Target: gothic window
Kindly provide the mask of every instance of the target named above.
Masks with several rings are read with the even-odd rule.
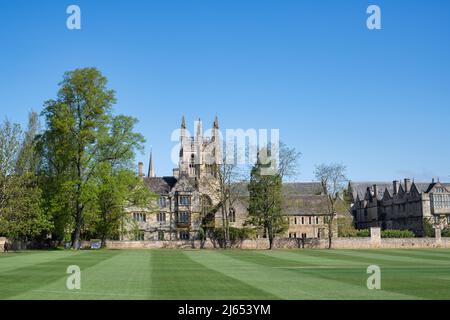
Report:
[[[319,217],[316,217],[316,224],[319,224]]]
[[[180,231],[179,236],[180,239],[183,240],[189,240],[189,232],[187,231]]]
[[[161,196],[158,200],[158,205],[163,208],[166,207],[166,198],[163,196]]]
[[[166,213],[162,212],[161,212],[157,214],[157,221],[160,222],[165,222],[166,220]]]
[[[187,212],[180,212],[179,215],[179,222],[182,223],[189,223],[189,213]]]
[[[312,220],[310,216],[309,219],[309,224],[312,224]]]
[[[133,220],[137,222],[145,222],[146,220],[146,214],[142,213],[138,213],[136,212],[134,213],[133,214]]]
[[[189,167],[189,171],[190,175],[194,175],[195,173],[195,155],[193,154],[191,154],[191,157]]]
[[[179,201],[180,205],[190,205],[190,197],[188,196],[180,196]]]
[[[144,241],[145,238],[144,233],[143,231],[137,231],[135,234],[135,241]]]
[[[297,224],[297,217],[294,217],[294,224]]]
[[[164,231],[158,231],[158,240],[162,241],[163,239],[164,241]]]

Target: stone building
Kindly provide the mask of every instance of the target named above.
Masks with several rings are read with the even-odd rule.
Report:
[[[393,181],[393,183],[357,183],[349,182],[348,191],[351,201],[351,209],[357,229],[362,229],[373,227],[380,227],[384,229],[409,230],[413,231],[417,236],[423,236],[426,220],[433,225],[439,225],[442,229],[450,224],[450,185],[433,181],[430,183],[419,183],[413,182],[409,179],[405,179],[403,184],[398,181]]]
[[[143,172],[143,163],[139,163],[139,174],[142,178],[146,186],[158,196],[157,200],[147,208],[128,208],[129,218],[126,223],[126,229],[130,231],[123,239],[128,240],[179,240],[196,239],[203,219],[207,216],[211,217],[216,227],[222,227],[222,214],[217,191],[217,181],[216,170],[221,161],[221,148],[219,140],[219,124],[217,116],[213,123],[211,137],[204,137],[203,132],[202,122],[198,120],[196,134],[192,137],[187,135],[186,124],[183,116],[181,123],[180,132],[180,147],[178,167],[173,170],[173,176],[156,177],[152,155],[150,155],[147,176]],[[324,236],[325,198],[320,193],[320,183],[288,183],[283,185],[283,194],[286,201],[283,211],[290,226],[283,237],[295,238],[315,238]],[[248,218],[248,193],[246,185],[241,185],[238,192],[238,196],[228,213],[230,227],[243,228]]]

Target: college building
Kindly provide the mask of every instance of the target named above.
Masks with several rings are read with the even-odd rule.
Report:
[[[198,120],[195,136],[188,136],[184,116],[180,128],[180,145],[178,167],[174,169],[172,176],[156,177],[151,153],[148,166],[148,173],[144,174],[143,163],[140,161],[138,171],[146,186],[157,195],[157,199],[147,208],[128,208],[129,218],[126,227],[130,231],[122,240],[193,240],[198,239],[201,224],[207,219],[218,228],[222,227],[222,209],[217,190],[218,186],[216,167],[220,164],[221,158],[219,135],[219,122],[216,116],[213,123],[210,137],[204,137],[202,121]],[[284,237],[288,238],[320,238],[326,235],[325,217],[326,199],[320,192],[320,183],[311,183],[284,183],[283,188],[283,195],[286,200],[284,205],[283,212],[289,225]],[[227,212],[230,227],[243,228],[248,218],[248,192],[246,186],[241,186],[238,191],[239,195]]]
[[[418,183],[405,178],[403,184],[397,180],[390,183],[358,183],[350,182],[348,188],[348,193],[351,199],[351,210],[357,229],[363,229],[371,227],[379,227],[384,230],[388,229],[405,230],[413,231],[418,236],[424,236],[425,224],[429,223],[433,226],[438,226],[442,229],[450,225],[450,185],[439,182],[434,180],[430,183]]]

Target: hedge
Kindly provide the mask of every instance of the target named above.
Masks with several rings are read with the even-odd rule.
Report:
[[[406,230],[382,230],[381,233],[381,237],[384,238],[414,238],[415,236],[415,235],[412,231]]]

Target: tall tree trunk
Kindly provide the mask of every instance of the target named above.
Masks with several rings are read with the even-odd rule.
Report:
[[[222,204],[221,208],[222,214],[222,226],[223,238],[223,242],[222,247],[225,248],[227,247],[227,242],[226,225],[226,216],[225,207],[223,203]]]
[[[332,244],[333,230],[332,231],[333,220],[330,220],[328,228],[329,229],[328,232],[328,249],[331,249],[332,248]]]
[[[79,205],[81,204],[77,201],[76,209],[75,228],[72,241],[73,241],[73,249],[78,250],[80,246],[80,241],[81,229],[83,221],[82,216],[83,207]]]

